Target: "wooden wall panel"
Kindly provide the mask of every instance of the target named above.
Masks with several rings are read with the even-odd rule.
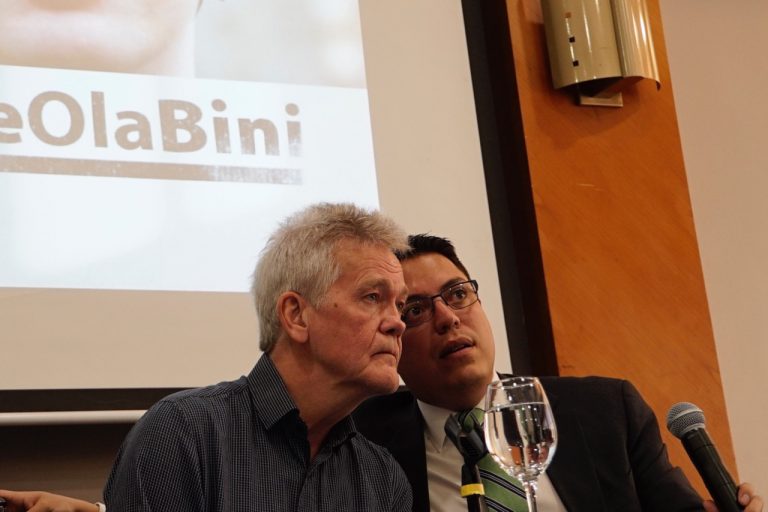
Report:
[[[674,463],[681,465],[702,494],[706,491],[678,441],[666,432],[663,424],[668,408],[678,401],[696,402],[710,419],[708,428],[729,468],[736,471],[690,203],[657,0],[648,0],[662,85],[659,91],[652,80],[644,80],[624,92],[624,108],[577,107],[572,91],[555,91],[551,84],[539,0],[506,0],[520,108],[545,282],[560,375],[603,375],[627,378],[638,387],[658,416]]]

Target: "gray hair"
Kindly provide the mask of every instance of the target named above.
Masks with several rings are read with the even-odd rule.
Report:
[[[340,275],[341,269],[333,250],[341,240],[351,240],[365,244],[386,246],[396,253],[408,251],[407,234],[390,218],[377,211],[369,211],[349,203],[336,204],[320,203],[311,206],[288,217],[271,236],[262,252],[253,274],[252,291],[260,325],[260,349],[268,353],[273,349],[281,331],[281,327],[276,308],[279,296],[288,290],[300,293],[314,308],[320,305],[330,287]]]

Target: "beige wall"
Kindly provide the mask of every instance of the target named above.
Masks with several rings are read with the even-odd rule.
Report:
[[[768,381],[765,376],[768,366],[768,202],[765,197],[768,189],[768,101],[765,88],[768,83],[768,35],[764,26],[768,18],[768,4],[763,0],[736,0],[729,2],[710,0],[661,0],[662,16],[684,157],[728,413],[739,476],[756,484],[764,495],[768,490],[768,440],[764,432],[768,419]],[[724,418],[708,417],[708,423],[722,422]]]

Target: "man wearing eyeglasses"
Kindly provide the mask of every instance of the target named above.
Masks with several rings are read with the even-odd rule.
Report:
[[[389,449],[406,472],[414,492],[413,510],[418,512],[467,511],[467,502],[460,496],[462,456],[445,434],[444,425],[451,414],[481,406],[487,386],[496,376],[494,369],[495,347],[491,328],[478,295],[478,283],[472,279],[447,239],[426,235],[410,236],[411,250],[400,257],[409,294],[402,317],[406,325],[398,370],[407,387],[391,395],[374,398],[360,406],[353,417],[363,435]],[[615,379],[542,377],[552,405],[560,438],[554,460],[539,481],[538,497],[539,511],[651,511],[716,510],[711,502],[704,505],[679,468],[671,467],[652,411],[629,382]],[[762,501],[748,484],[741,485],[740,494],[749,512],[762,510]],[[523,510],[499,502],[487,495],[488,510]]]

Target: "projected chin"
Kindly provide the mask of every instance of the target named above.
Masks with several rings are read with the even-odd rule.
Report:
[[[120,0],[6,0],[3,4],[3,14],[0,18],[0,64],[43,67],[174,75],[191,75],[194,67],[194,23],[198,0],[134,0],[127,2]]]

